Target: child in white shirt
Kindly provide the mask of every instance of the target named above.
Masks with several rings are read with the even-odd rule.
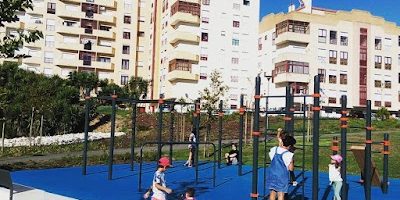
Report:
[[[340,172],[340,165],[343,159],[340,155],[336,154],[331,156],[331,164],[329,164],[329,179],[332,185],[334,192],[334,200],[341,200],[340,193],[342,186],[342,180]]]

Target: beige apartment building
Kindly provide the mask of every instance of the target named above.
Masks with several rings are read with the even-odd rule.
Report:
[[[380,17],[371,15],[369,12],[357,10],[347,11],[339,11],[313,7],[311,0],[304,0],[297,10],[293,5],[289,6],[288,13],[271,14],[263,18],[260,24],[259,38],[258,42],[259,56],[258,67],[268,75],[272,76],[272,84],[269,89],[270,94],[277,93],[284,94],[286,86],[290,85],[293,94],[311,94],[313,90],[313,76],[320,74],[321,78],[321,105],[328,111],[340,107],[340,97],[347,94],[348,106],[354,108],[361,108],[366,106],[366,101],[371,99],[374,110],[384,107],[393,112],[398,112],[400,108],[400,27]],[[270,101],[270,107],[275,108],[283,107],[283,101]],[[297,99],[297,106],[300,106],[301,99]]]
[[[151,4],[149,0],[52,0],[33,0],[33,10],[28,10],[23,13],[18,13],[19,21],[7,24],[0,33],[13,34],[17,29],[34,30],[39,30],[43,32],[44,38],[36,43],[27,44],[18,52],[30,56],[21,60],[21,68],[44,74],[49,76],[56,75],[66,78],[71,71],[87,71],[96,73],[100,79],[107,79],[117,84],[122,85],[126,84],[130,76],[141,76],[150,80],[152,72],[149,68],[149,61],[150,25],[150,16]]]

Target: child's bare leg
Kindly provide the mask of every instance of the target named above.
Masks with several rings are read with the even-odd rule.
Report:
[[[270,199],[269,197],[270,200],[275,200],[276,198],[276,192],[274,190],[270,190],[270,197],[269,195]]]
[[[286,194],[282,192],[278,192],[278,200],[284,200],[284,196]]]
[[[188,161],[189,161],[189,165],[190,167],[193,163],[192,162],[192,155],[193,157],[192,152],[190,149]]]

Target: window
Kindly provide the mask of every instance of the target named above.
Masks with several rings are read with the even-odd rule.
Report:
[[[202,80],[207,80],[207,73],[200,73],[200,77],[198,77]]]
[[[327,31],[326,29],[319,29],[318,36],[318,42],[321,43],[326,43]]]
[[[110,63],[111,62],[111,58],[107,57],[98,57],[97,60],[99,62]]]
[[[234,58],[231,59],[231,63],[234,64],[239,64],[239,58],[232,57]]]
[[[380,38],[375,38],[375,50],[381,50],[382,48],[382,39]]]
[[[285,20],[275,25],[276,33],[277,38],[279,35],[284,33],[287,32],[291,32],[303,34],[308,34],[309,32],[309,22],[300,21],[290,20]]]
[[[123,39],[130,39],[130,32],[123,32]]]
[[[236,10],[240,10],[240,4],[236,3],[233,3],[233,9]]]
[[[341,36],[340,39],[340,45],[344,46],[348,46],[348,37],[346,36]]]
[[[232,76],[230,77],[231,81],[232,82],[237,83],[239,81],[239,77],[237,76]]]
[[[377,69],[381,69],[382,67],[382,56],[375,56],[375,68]]]
[[[207,17],[203,17],[201,18],[202,22],[203,23],[209,23],[209,18]]]
[[[221,36],[226,36],[226,31],[221,31]]]
[[[336,104],[336,98],[334,97],[329,97],[328,99],[328,103],[332,104]]]
[[[205,5],[210,5],[210,0],[202,0],[202,4]]]
[[[238,21],[233,21],[233,27],[239,27],[240,26],[240,22]]]
[[[47,19],[46,22],[46,30],[49,31],[54,31],[55,29],[55,20],[51,19]]]
[[[141,31],[139,31],[137,35],[139,36],[137,37],[145,37],[145,32]]]
[[[320,82],[325,82],[326,72],[326,70],[324,69],[318,69],[318,74],[320,78]]]
[[[52,3],[48,2],[47,5],[47,13],[51,14],[55,14],[56,12],[56,3]]]
[[[232,39],[232,45],[235,46],[239,46],[239,39]]]
[[[127,85],[128,83],[128,76],[124,75],[121,75],[121,85]]]
[[[384,87],[387,89],[390,89],[391,87],[391,81],[385,81]]]
[[[243,0],[243,5],[250,6],[250,0]]]
[[[387,47],[391,47],[392,46],[392,42],[391,38],[385,38],[384,41],[384,45]]]
[[[386,102],[385,100],[385,107],[391,107],[391,102]]]
[[[340,64],[343,65],[347,65],[348,63],[348,52],[342,52],[341,50],[340,55]]]
[[[206,33],[202,32],[201,35],[201,40],[205,42],[208,42],[208,33]]]
[[[338,83],[337,82],[337,78],[336,75],[329,75],[329,83],[334,84]]]
[[[55,45],[55,37],[52,35],[46,35],[45,40],[45,46],[48,47],[54,47]]]
[[[398,45],[400,48],[400,36],[398,36]]]
[[[127,59],[122,59],[122,64],[121,69],[125,70],[129,70],[129,60]]]
[[[398,83],[400,83],[400,72],[398,75]]]
[[[202,54],[200,56],[200,60],[207,61],[208,59],[208,55]]]
[[[340,84],[342,84],[346,85],[347,83],[347,74],[340,74]]]
[[[329,63],[332,64],[337,64],[337,51],[331,50],[329,52]]]
[[[374,86],[377,88],[381,88],[382,87],[382,83],[381,80],[375,80],[374,82]]]
[[[381,101],[374,101],[374,106],[377,107],[381,107]]]
[[[337,42],[337,32],[335,31],[330,31],[330,44],[335,44],[336,46]]]
[[[47,63],[53,63],[54,55],[54,53],[52,52],[44,52],[44,62]]]
[[[124,23],[127,24],[131,24],[131,16],[129,16],[125,15],[124,18]]]
[[[386,57],[384,58],[385,66],[386,71],[387,70],[391,70],[392,60],[392,58],[390,57]]]
[[[126,45],[123,45],[122,51],[124,51],[121,53],[126,54],[130,54],[130,46]]]
[[[125,0],[124,3],[124,9],[128,11],[129,11],[133,10],[133,8],[132,4],[129,0]]]

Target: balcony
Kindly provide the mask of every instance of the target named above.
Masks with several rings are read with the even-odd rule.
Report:
[[[117,6],[117,1],[113,0],[94,0],[93,4],[94,2],[94,4],[98,4],[98,5],[107,7],[112,8],[116,8]]]
[[[375,62],[375,68],[377,69],[381,69],[382,67],[382,63]]]
[[[94,13],[94,17],[93,18],[97,20],[97,21],[110,23],[112,24],[116,24],[116,17],[111,14],[100,14]]]
[[[198,63],[199,61],[199,56],[191,53],[190,52],[182,51],[174,51],[174,52],[170,58],[172,60],[176,59],[181,60],[188,60],[192,62],[193,63]]]
[[[172,83],[181,82],[194,83],[198,81],[199,79],[199,75],[195,74],[190,73],[192,72],[187,71],[183,71],[175,70],[176,71],[172,71],[167,74],[167,80]]]
[[[67,50],[71,51],[71,50],[75,51],[79,51],[83,50],[83,44],[75,43],[68,43],[60,42],[56,42],[56,48],[58,49]]]
[[[114,39],[116,38],[116,35],[114,31],[113,30],[113,29],[108,30],[110,31],[102,30],[95,29],[94,31],[93,29],[93,35],[97,36],[101,38]]]
[[[337,64],[337,58],[335,57],[329,57],[329,63],[332,64]]]
[[[92,45],[92,50],[90,51],[94,51],[101,54],[114,55],[115,53],[115,48],[107,46],[102,46]]]
[[[171,45],[174,45],[181,42],[184,43],[195,44],[199,44],[200,40],[200,37],[192,33],[186,32],[180,32],[176,31],[169,36]]]
[[[9,23],[5,23],[5,26],[10,28],[19,29],[24,29],[25,27],[25,23],[20,21],[15,21],[17,22]]]
[[[82,63],[78,58],[77,56],[75,59],[66,59],[62,58],[60,59],[56,59],[56,63],[54,63],[58,66],[74,67],[81,66],[82,64]]]
[[[107,70],[114,70],[115,68],[115,64],[110,62],[104,62],[92,61],[91,66],[95,67],[96,69]]]
[[[185,0],[185,2],[193,3],[200,4],[201,2],[201,0]],[[173,1],[169,3],[173,4],[176,3],[178,1],[183,1],[181,0],[171,0]]]
[[[170,24],[173,26],[178,26],[181,24],[188,24],[198,26],[200,25],[200,17],[196,15],[190,14],[191,13],[176,12],[170,19]]]
[[[37,30],[41,30],[39,31],[45,30],[44,20],[37,20],[31,23],[26,23],[25,25],[25,29],[28,30],[32,30],[30,31]]]
[[[387,64],[386,62],[385,66],[385,70],[391,70],[392,66],[392,64]]]
[[[82,28],[78,26],[57,26],[57,32],[59,33],[72,34],[77,35],[84,34],[84,28]]]
[[[26,43],[23,45],[26,47],[41,48],[44,48],[44,39],[41,39],[34,42],[28,43]]]
[[[277,87],[283,87],[287,85],[287,84],[291,82],[302,83],[309,83],[311,79],[310,80],[309,69],[309,64],[305,62],[291,61],[283,61],[275,64],[275,68],[272,73],[274,82],[275,83]]]
[[[348,59],[340,59],[340,65],[348,65]]]
[[[310,57],[306,55],[305,49],[294,48],[290,46],[283,48],[277,50],[276,53],[275,63],[278,63],[283,61],[296,59],[296,60],[301,62],[305,62],[309,63],[310,61]]]
[[[275,44],[278,45],[290,42],[296,42],[300,43],[307,44],[310,42],[311,38],[309,34],[300,33],[294,32],[284,32],[280,34],[279,35],[275,40]]]
[[[41,57],[30,57],[26,58],[23,58],[22,62],[25,63],[39,64],[43,63],[43,58]]]
[[[308,44],[310,40],[310,37],[309,22],[298,21],[292,20],[287,20],[276,24],[276,35],[275,44],[277,45],[285,43],[292,41],[292,42],[296,42]]]

